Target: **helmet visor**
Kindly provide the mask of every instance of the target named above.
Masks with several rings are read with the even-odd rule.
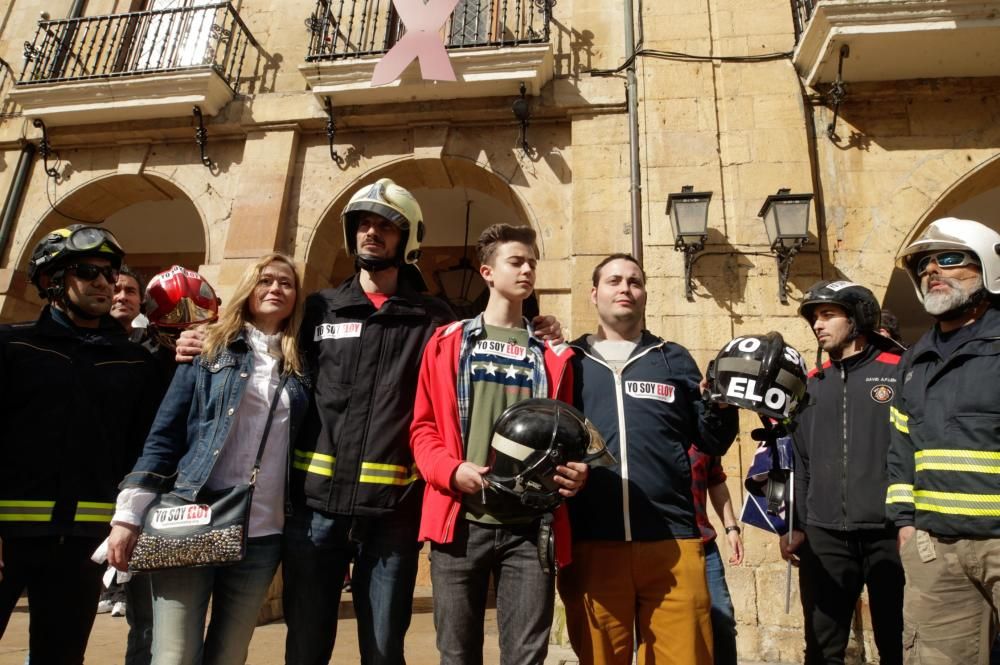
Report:
[[[618,462],[607,448],[606,443],[603,437],[597,429],[589,420],[585,420],[584,423],[585,428],[590,437],[590,441],[586,448],[586,455],[582,461],[593,467],[609,467],[614,465]]]

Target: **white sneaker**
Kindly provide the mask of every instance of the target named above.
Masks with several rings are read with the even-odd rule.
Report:
[[[125,616],[126,612],[126,603],[122,601],[116,601],[111,610],[111,616],[116,617],[120,617]]]
[[[97,614],[107,613],[111,612],[113,608],[114,604],[110,599],[103,599],[98,602],[97,608]]]

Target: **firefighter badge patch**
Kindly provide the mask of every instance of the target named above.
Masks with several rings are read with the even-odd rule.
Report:
[[[873,400],[879,403],[886,403],[890,401],[894,394],[892,387],[884,384],[879,384],[872,388],[871,392],[871,396]]]

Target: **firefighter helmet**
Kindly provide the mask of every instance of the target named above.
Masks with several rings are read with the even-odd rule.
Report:
[[[562,499],[558,491],[561,487],[553,481],[557,466],[571,461],[584,462],[594,466],[603,466],[615,463],[602,436],[580,411],[568,404],[553,399],[528,399],[515,404],[504,411],[494,424],[488,465],[491,469],[485,476],[486,488],[493,490],[499,500],[509,506],[512,497],[529,512],[547,512],[558,506]]]
[[[150,323],[161,329],[171,329],[180,330],[195,325],[213,321],[218,317],[219,301],[211,285],[198,273],[176,265],[154,276],[150,281],[146,289],[145,303],[146,315]]]
[[[791,419],[805,403],[807,373],[805,363],[796,349],[785,343],[780,333],[770,332],[765,335],[754,335],[738,337],[726,344],[709,366],[708,377],[710,399],[742,407],[766,416],[780,420]]]
[[[361,215],[366,212],[377,214],[391,222],[401,231],[401,237],[397,255],[394,260],[395,265],[415,264],[420,257],[420,244],[426,232],[420,205],[410,192],[387,178],[383,178],[355,192],[344,209],[341,216],[346,251],[351,256],[357,255],[357,231]]]
[[[932,222],[919,237],[902,250],[897,258],[897,267],[905,270],[914,286],[918,299],[923,303],[923,294],[920,287],[920,277],[917,273],[917,265],[919,257],[930,252],[944,250],[955,250],[972,252],[978,259],[981,267],[984,287],[991,294],[1000,295],[1000,233],[976,221],[947,217]]]
[[[74,259],[88,256],[108,259],[116,270],[120,268],[125,253],[120,244],[110,231],[101,227],[75,224],[64,228],[57,229],[46,235],[34,248],[28,267],[29,280],[39,289],[42,297],[49,297],[39,287],[41,274],[50,274]]]
[[[812,324],[812,316],[816,307],[822,304],[830,304],[837,305],[845,311],[853,324],[852,338],[862,334],[869,334],[878,330],[881,322],[881,308],[873,293],[868,288],[849,281],[833,281],[823,280],[812,285],[808,290],[799,308],[799,314]]]

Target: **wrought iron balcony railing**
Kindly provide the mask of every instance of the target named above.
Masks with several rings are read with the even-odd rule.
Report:
[[[791,0],[794,26],[795,41],[798,42],[802,34],[805,30],[813,14],[815,7],[819,0]]]
[[[310,41],[306,60],[311,62],[378,54],[388,51],[404,34],[406,29],[389,0],[318,0],[314,12],[305,22],[310,34]],[[459,48],[489,46],[512,46],[531,43],[543,43],[549,41],[549,26],[554,0],[460,0],[444,27],[447,48]]]
[[[168,9],[66,19],[40,21],[33,41],[24,43],[25,64],[17,86],[36,84],[111,78],[211,68],[237,93],[255,79],[261,55],[260,47],[231,4],[221,3],[178,9]]]

